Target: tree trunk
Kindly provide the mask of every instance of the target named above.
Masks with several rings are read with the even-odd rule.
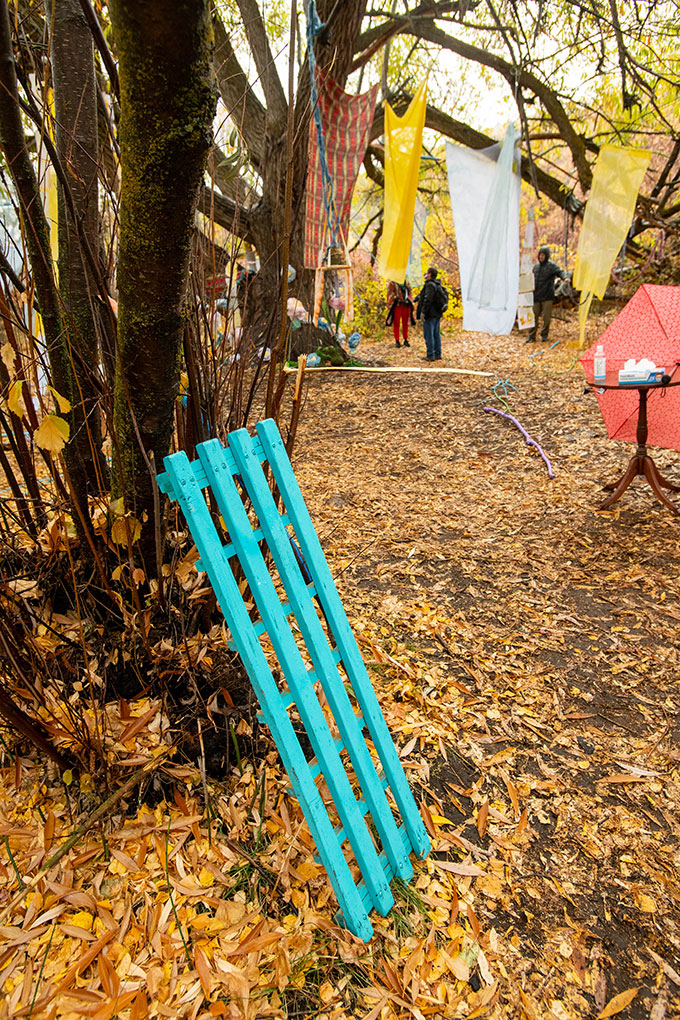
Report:
[[[79,0],[52,0],[52,19],[51,58],[55,97],[56,147],[68,178],[68,185],[79,221],[78,228],[70,214],[64,193],[64,184],[59,182],[58,194],[59,287],[66,311],[67,325],[71,346],[78,368],[78,398],[74,410],[76,432],[72,440],[82,463],[88,490],[93,495],[106,490],[107,467],[101,452],[102,436],[98,378],[101,374],[101,346],[98,337],[105,326],[102,314],[105,310],[97,299],[99,287],[89,266],[83,243],[84,238],[91,254],[97,256],[99,248],[97,97],[92,36]]]
[[[75,406],[77,399],[73,365],[64,327],[53,271],[48,228],[36,176],[26,143],[21,116],[7,0],[0,0],[0,144],[16,190],[25,231],[26,244],[44,328],[52,381],[57,390]],[[75,445],[68,442],[64,451],[73,496],[80,506],[83,516],[87,516],[87,480]],[[72,410],[67,416],[73,437],[75,430],[75,416]],[[79,515],[74,513],[74,522],[79,529],[80,524]]]
[[[153,562],[153,489],[145,454],[153,450],[158,469],[169,449],[178,379],[191,234],[206,157],[209,150],[216,99],[210,64],[212,35],[209,0],[112,0],[110,10],[120,63],[121,214],[118,273],[119,312],[114,415],[115,433],[113,460],[116,487],[142,524],[142,557],[150,570]]]
[[[262,167],[262,198],[256,210],[249,217],[254,241],[261,263],[259,278],[253,289],[252,329],[255,338],[267,337],[272,321],[275,330],[279,320],[279,299],[281,272],[288,269],[280,264],[280,248],[284,231],[283,221],[286,147],[279,118],[273,122],[267,117],[265,140],[266,159]],[[299,75],[295,106],[295,153],[293,191],[293,213],[290,243],[290,261],[296,270],[297,278],[290,292],[301,299],[311,313],[314,272],[304,268],[304,236],[305,190],[308,162],[308,141],[311,112],[309,63],[306,57]],[[328,29],[315,43],[318,66],[328,71],[341,87],[345,86],[366,8],[366,0],[347,0],[338,6],[334,0],[319,0],[318,12],[322,22],[334,15]],[[278,129],[276,135],[272,134],[272,128]]]

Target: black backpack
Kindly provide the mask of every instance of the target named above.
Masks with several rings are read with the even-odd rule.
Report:
[[[449,296],[448,292],[439,281],[435,281],[435,292],[432,301],[432,307],[438,316],[442,316],[448,308],[449,302]]]

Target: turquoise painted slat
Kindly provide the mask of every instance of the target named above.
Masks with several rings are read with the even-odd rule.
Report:
[[[405,880],[412,878],[413,871],[409,856],[404,850],[394,817],[343,682],[335,663],[333,654],[292,548],[283,518],[279,512],[254,448],[254,444],[247,430],[242,429],[229,434],[229,447],[249,495],[302,634],[307,648],[353,766],[386,854],[395,873]],[[307,564],[314,582],[314,565],[307,559]]]
[[[170,484],[163,490],[173,492],[187,520],[203,563],[207,569],[221,608],[259,700],[262,710],[304,811],[312,835],[337,897],[346,926],[365,942],[372,936],[372,926],[332,826],[318,789],[310,775],[309,768],[290,720],[280,703],[280,694],[261,646],[253,628],[233,574],[224,561],[221,542],[213,523],[200,487],[186,455],[181,452],[164,459]],[[377,865],[382,876],[384,870]]]
[[[310,773],[314,780],[322,773],[322,768],[317,759],[313,759],[309,761]],[[335,745],[339,752],[346,748],[342,737],[335,741]],[[359,728],[363,731],[365,725],[362,716],[356,716]],[[380,779],[383,789],[386,789],[388,784],[384,778]],[[292,793],[292,787],[285,792]]]
[[[403,826],[399,828],[400,837],[403,842],[405,852],[409,852],[411,845],[410,838],[405,828]],[[359,886],[359,893],[367,909],[370,909],[370,894],[362,882]],[[386,875],[390,879],[394,876],[389,863],[383,853],[380,859]],[[337,919],[342,923],[342,920],[339,916]]]
[[[223,546],[223,558],[227,560],[236,554],[233,545],[229,544]],[[259,541],[264,537],[261,528],[253,529],[253,536]],[[204,569],[199,559],[195,562],[196,570],[203,573]],[[285,524],[289,523],[288,518],[284,515],[281,517]]]
[[[363,798],[358,803],[362,815],[369,813],[370,807]],[[344,831],[341,827],[335,829],[336,836],[341,845],[347,837]],[[381,855],[380,861],[387,860],[386,855]],[[387,787],[386,780],[383,783],[383,788]],[[404,851],[408,855],[408,849]],[[390,876],[394,874],[392,870]]]
[[[231,645],[239,651],[261,704],[263,720],[269,725],[338,899],[343,923],[364,940],[373,933],[367,913],[373,905],[384,914],[393,901],[389,883],[393,876],[411,877],[410,849],[424,857],[430,845],[381,711],[275,424],[269,421],[258,425],[258,439],[252,441],[245,430],[230,435],[230,451],[213,440],[198,449],[200,460],[191,465],[183,453],[166,459],[167,472],[158,478],[159,488],[180,503],[202,559],[196,566],[207,570],[232,635]],[[230,567],[229,557],[239,558],[263,620],[252,624]],[[291,547],[287,514],[279,515],[260,463],[268,459],[301,548],[301,562]],[[279,691],[257,636],[267,630],[291,691]],[[317,755],[317,761],[307,763],[287,712],[294,701]],[[201,492],[208,485],[213,489],[229,533],[224,547]],[[323,775],[343,824],[334,833],[315,778]],[[335,743],[312,685],[319,679],[342,738]],[[284,585],[289,602],[281,604],[260,546],[265,540]],[[357,888],[338,840],[350,841],[363,880]],[[286,618],[293,612],[313,665],[308,670]],[[356,801],[340,754],[347,748],[363,796]],[[246,489],[259,518],[259,528],[252,529],[236,483]],[[330,646],[312,600],[316,594],[337,647]],[[341,662],[363,715],[356,716],[337,664]],[[376,851],[362,817],[367,816],[375,824],[384,852]],[[389,786],[403,823],[398,829],[384,790]],[[384,771],[378,774],[363,732],[366,727]],[[311,573],[312,584],[304,584],[302,568]]]
[[[379,756],[414,851],[420,857],[426,856],[430,849],[430,842],[364,664],[339,596],[276,424],[270,419],[257,424],[257,433],[277,484],[325,613],[330,623],[336,643],[341,652],[344,667],[348,675],[374,745]]]
[[[255,631],[258,636],[266,632],[267,628],[263,622],[253,624]],[[293,614],[293,610],[289,603],[284,603],[282,606],[283,611],[286,616]],[[312,595],[316,594],[312,586],[310,589]],[[229,646],[233,647],[233,642],[228,641]]]
[[[161,492],[165,494],[173,501],[177,500],[177,496],[174,490],[171,477],[167,472],[158,475],[156,481]],[[191,463],[191,469],[194,474],[196,482],[201,489],[206,488],[209,484],[200,461],[196,460]],[[260,461],[264,461],[266,458],[258,439],[255,439],[255,453]],[[229,451],[227,449],[226,454],[229,463],[233,465]]]
[[[394,901],[390,888],[378,863],[378,855],[357,803],[344,766],[335,745],[327,722],[281,604],[275,587],[235,484],[232,472],[219,440],[213,439],[199,445],[197,451],[266,629],[295,701],[297,709],[318,760],[324,762],[324,778],[374,904],[385,915],[393,905]],[[286,535],[285,543],[306,594],[306,589]],[[355,722],[354,728],[369,760],[370,756]],[[252,453],[246,469],[260,466]],[[260,524],[267,537],[268,523],[261,518]],[[338,672],[330,658],[330,649],[324,638],[332,669]],[[242,435],[253,448],[247,431],[242,430]],[[314,657],[314,647],[308,644],[309,653]],[[348,698],[347,705],[353,720],[354,716]],[[340,724],[339,714],[334,710],[336,721]],[[294,594],[288,592],[294,605]]]

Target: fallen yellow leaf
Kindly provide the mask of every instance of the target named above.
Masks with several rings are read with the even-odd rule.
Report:
[[[296,870],[301,880],[306,881],[316,879],[318,876],[320,871],[319,867],[310,860],[308,860],[301,863]]]
[[[324,1005],[328,1005],[335,996],[335,990],[331,984],[326,980],[320,987],[319,994],[321,1001]]]
[[[214,878],[211,872],[204,867],[202,867],[198,877],[200,885],[205,888],[206,888],[214,884]]]
[[[657,907],[655,900],[650,896],[644,893],[635,893],[635,901],[638,907],[642,912],[653,913],[656,911]]]
[[[622,1011],[636,996],[641,986],[637,986],[620,993],[613,997],[606,1005],[600,1014],[598,1014],[597,1020],[604,1020]]]
[[[70,918],[69,917],[69,922],[74,925],[84,929],[87,931],[91,931],[94,919],[92,914],[87,911],[80,911]]]

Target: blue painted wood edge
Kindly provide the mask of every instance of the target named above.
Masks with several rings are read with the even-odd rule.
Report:
[[[230,448],[258,518],[272,556],[312,661],[315,673],[320,682],[355,771],[363,795],[394,872],[408,882],[414,872],[409,857],[405,852],[394,817],[363,734],[353,708],[336,664],[337,655],[331,649],[303,575],[299,561],[283,521],[289,519],[281,517],[265,475],[252,449],[253,444],[249,434],[245,429],[229,434]],[[319,760],[321,769],[324,773],[328,763]]]
[[[157,475],[156,480],[160,491],[169,497],[171,501],[177,501],[177,495],[174,489],[171,477],[167,469],[167,463],[169,456],[164,459],[165,472]],[[190,465],[195,477],[197,485],[202,489],[207,488],[209,484],[200,460],[194,460]],[[259,440],[255,439],[255,451],[260,461],[265,461],[266,458]],[[236,469],[230,451],[225,450],[228,461],[234,474],[238,473]],[[177,455],[173,454],[170,457]]]
[[[176,498],[184,514],[238,650],[245,666],[297,797],[301,805],[324,866],[335,892],[347,927],[362,940],[369,941],[373,929],[326,811],[287,713],[280,706],[280,695],[249,617],[231,570],[226,568],[222,554],[222,545],[213,523],[201,489],[185,453],[181,451],[166,458],[164,462]]]
[[[331,574],[276,423],[270,419],[257,423],[256,429],[268,462],[273,473],[305,560],[312,574],[320,601],[329,620],[356,698],[384,770],[416,855],[421,858],[429,853],[431,845],[390,734]]]
[[[394,903],[389,886],[378,863],[378,856],[356,800],[344,766],[334,742],[327,722],[288,622],[268,568],[235,484],[232,471],[219,440],[213,439],[198,445],[197,451],[264,624],[317,759],[323,763],[324,777],[365,882],[378,909],[387,911]],[[240,474],[245,481],[253,466],[260,470],[248,431],[230,435],[232,444],[238,435],[243,446],[251,447]],[[260,526],[266,529],[267,515],[260,519]],[[285,540],[286,551],[293,556],[287,536]],[[278,512],[272,501],[270,513],[278,517]]]

